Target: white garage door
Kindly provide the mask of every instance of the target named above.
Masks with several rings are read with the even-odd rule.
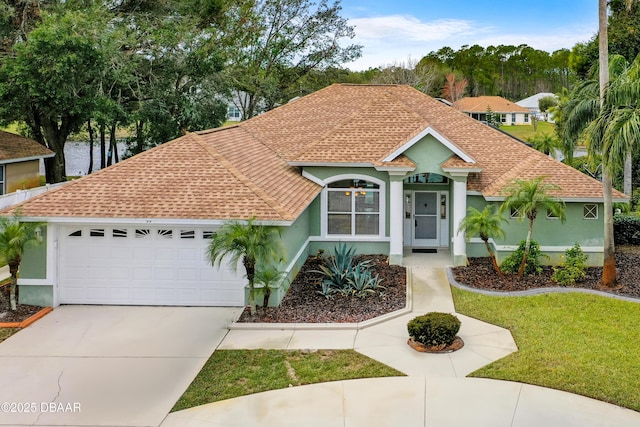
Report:
[[[58,280],[58,300],[60,304],[162,305],[197,306],[242,306],[244,301],[244,283],[242,266],[235,272],[224,263],[220,269],[211,267],[206,258],[206,250],[213,230],[184,227],[61,226],[59,235]]]

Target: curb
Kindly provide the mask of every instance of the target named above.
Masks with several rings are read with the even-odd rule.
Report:
[[[494,291],[474,288],[460,283],[455,280],[451,266],[447,266],[445,269],[448,280],[451,286],[464,290],[488,296],[514,297],[525,296],[531,296],[556,293],[579,293],[595,295],[629,302],[640,303],[640,299],[627,296],[618,295],[596,290],[582,288],[550,287],[531,289],[523,291]]]
[[[53,307],[45,307],[39,311],[28,318],[20,322],[0,322],[0,328],[25,328],[46,315],[52,311],[53,311]]]
[[[401,316],[408,313],[412,312],[412,290],[413,280],[410,268],[406,267],[406,304],[404,308],[358,323],[260,323],[234,322],[228,325],[228,330],[361,330]]]

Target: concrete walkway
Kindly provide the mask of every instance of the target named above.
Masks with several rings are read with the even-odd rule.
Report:
[[[310,328],[304,324],[278,325],[256,329],[232,328],[218,348],[223,349],[352,349],[404,372],[408,377],[366,379],[318,384],[267,392],[200,406],[168,415],[161,427],[247,426],[431,426],[444,427],[463,426],[640,426],[640,413],[569,393],[517,383],[464,377],[470,373],[517,350],[509,331],[459,314],[462,326],[459,334],[466,344],[460,351],[448,354],[426,354],[416,352],[406,344],[408,337],[406,325],[411,318],[429,311],[454,312],[454,305],[443,267],[411,267],[412,275],[411,298],[413,305],[399,316],[373,325],[367,324],[350,327],[343,325],[325,328]]]

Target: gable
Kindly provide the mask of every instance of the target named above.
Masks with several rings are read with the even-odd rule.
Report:
[[[434,172],[443,175],[447,175],[442,169],[442,165],[446,160],[455,155],[455,153],[432,135],[427,135],[403,153],[416,164],[415,173],[424,172]]]

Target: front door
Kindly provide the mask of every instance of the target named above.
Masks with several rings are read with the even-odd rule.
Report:
[[[439,226],[440,222],[439,211],[440,201],[438,196],[438,192],[416,191],[413,198],[413,246],[420,247],[436,247],[440,246],[439,235]]]

